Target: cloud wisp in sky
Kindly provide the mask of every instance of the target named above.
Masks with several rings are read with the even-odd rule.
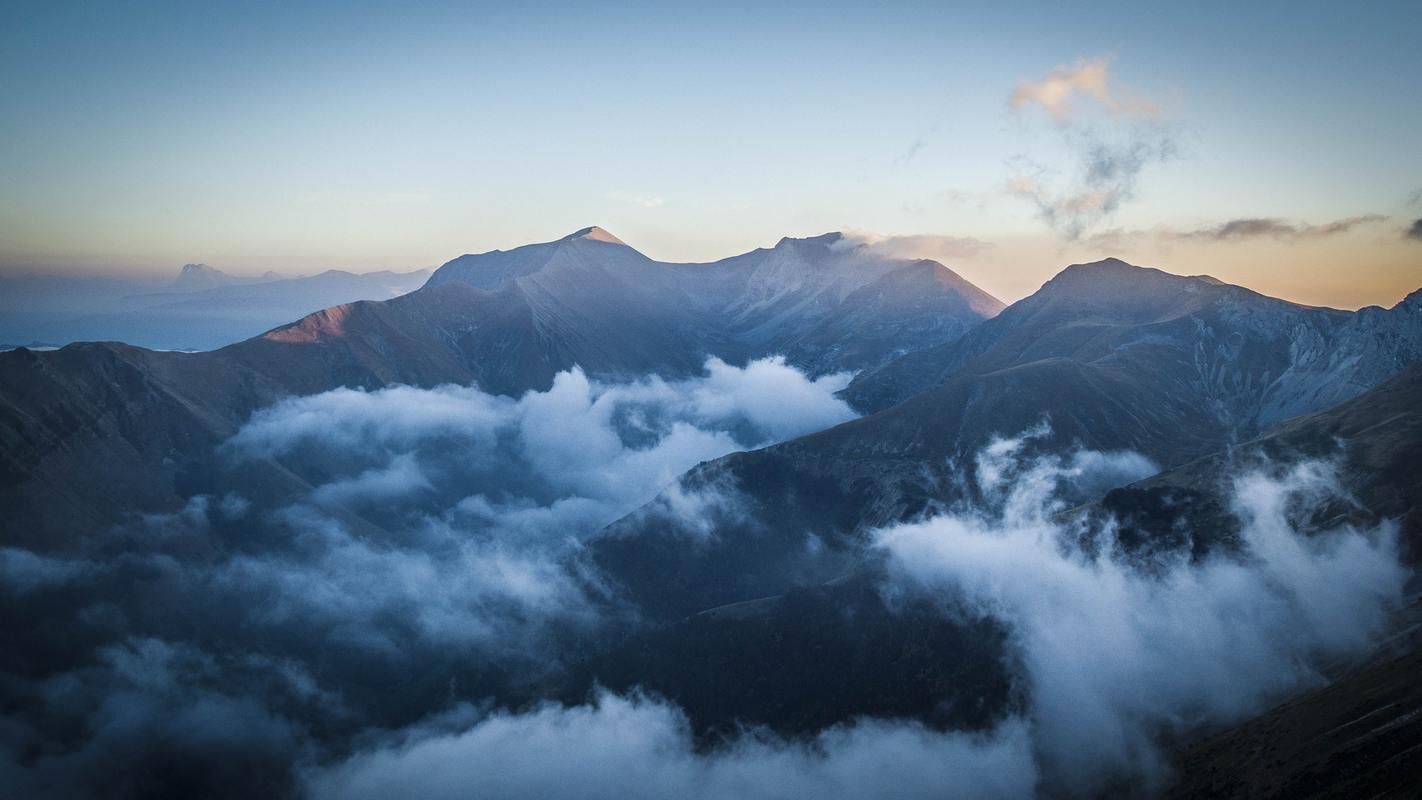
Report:
[[[1059,124],[1066,125],[1081,109],[1080,102],[1087,99],[1108,113],[1149,118],[1159,117],[1161,111],[1155,104],[1113,83],[1111,76],[1112,57],[1103,56],[1094,58],[1083,58],[1071,65],[1059,65],[1039,80],[1021,82],[1014,89],[1008,100],[1009,107],[1016,112],[1032,106],[1039,106]]]
[[[1141,174],[1150,166],[1169,162],[1179,154],[1177,129],[1154,103],[1111,84],[1111,59],[1096,58],[1058,67],[1040,80],[1019,84],[1008,99],[1009,108],[1020,116],[1038,106],[1052,118],[1054,128],[1072,160],[1061,168],[1050,167],[1025,154],[1013,160],[1015,173],[1003,185],[1008,194],[1031,202],[1038,218],[1067,239],[1076,240],[1136,196]],[[1083,98],[1093,101],[1087,109],[1079,100]]]

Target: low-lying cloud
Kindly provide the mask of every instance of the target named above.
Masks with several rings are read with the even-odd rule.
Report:
[[[1055,791],[1090,795],[1118,781],[1161,788],[1169,772],[1160,742],[1162,734],[1185,735],[1244,718],[1294,690],[1321,681],[1317,666],[1328,658],[1362,651],[1385,629],[1389,611],[1399,603],[1407,573],[1398,561],[1393,525],[1363,531],[1346,526],[1305,538],[1291,524],[1301,503],[1306,508],[1341,494],[1329,465],[1313,461],[1276,472],[1251,472],[1235,478],[1232,509],[1242,524],[1242,552],[1213,554],[1201,562],[1191,562],[1188,550],[1143,570],[1131,565],[1115,544],[1112,526],[1091,530],[1059,516],[1065,505],[1057,496],[1076,470],[1073,459],[1012,460],[1023,440],[997,441],[978,461],[990,497],[986,507],[881,531],[877,536],[904,591],[941,593],[954,607],[1000,620],[1007,625],[1030,690],[1027,724],[1044,786]]]
[[[560,664],[586,655],[621,609],[577,555],[587,537],[652,496],[700,459],[825,427],[853,416],[833,395],[847,376],[811,379],[772,358],[738,367],[713,360],[699,379],[601,384],[576,371],[561,374],[548,391],[501,399],[467,387],[332,392],[290,400],[259,413],[220,450],[231,482],[169,514],[151,515],[60,554],[0,549],[0,610],[18,639],[4,669],[0,780],[23,794],[45,796],[262,794],[325,797],[765,797],[848,796],[1001,798],[1088,795],[1120,786],[1160,788],[1170,775],[1167,743],[1242,719],[1320,678],[1319,663],[1365,650],[1384,630],[1406,579],[1391,526],[1300,532],[1295,522],[1342,491],[1325,462],[1272,467],[1236,475],[1228,498],[1241,530],[1237,548],[1151,550],[1146,563],[1124,551],[1112,522],[1066,511],[1108,489],[1155,472],[1156,464],[1130,452],[1039,454],[1046,427],[990,443],[966,469],[974,501],[931,518],[870,533],[869,558],[885,566],[877,585],[890,608],[927,607],[947,621],[990,621],[1007,636],[1001,670],[1021,694],[975,731],[933,731],[910,719],[852,719],[793,740],[756,727],[707,743],[676,704],[635,689],[571,699],[547,690]],[[736,510],[736,486],[707,486],[704,497],[665,492],[656,511],[707,537]]]
[[[976,238],[926,234],[910,235],[883,235],[865,231],[848,231],[832,247],[836,249],[862,249],[888,258],[907,259],[929,259],[949,264],[954,261],[973,257],[992,247],[990,243]]]
[[[289,793],[294,761],[346,749],[366,731],[399,728],[459,708],[517,696],[568,657],[617,610],[576,557],[585,538],[648,500],[698,462],[825,428],[855,416],[834,394],[848,383],[848,374],[811,379],[775,357],[737,367],[712,358],[699,378],[602,383],[575,370],[558,375],[550,389],[511,399],[460,386],[335,391],[291,399],[259,412],[215,453],[207,490],[173,513],[149,515],[45,553],[0,548],[0,612],[16,634],[0,687],[0,781],[31,796],[87,796],[108,791],[153,796],[201,796],[229,790],[267,795]],[[658,514],[706,514],[716,498],[686,498]]]
[[[1123,787],[1158,791],[1169,778],[1166,743],[1258,712],[1288,693],[1321,681],[1317,665],[1334,656],[1359,653],[1380,635],[1408,577],[1397,560],[1393,527],[1364,530],[1345,527],[1305,536],[1292,526],[1302,510],[1335,497],[1340,491],[1328,464],[1313,462],[1240,474],[1232,485],[1233,511],[1243,527],[1240,547],[1192,562],[1188,548],[1143,567],[1120,551],[1112,524],[1095,527],[1063,512],[1078,494],[1149,474],[1155,466],[1137,454],[1087,452],[1029,457],[1025,444],[1044,429],[989,444],[972,465],[982,501],[968,509],[878,531],[874,538],[891,567],[884,591],[891,596],[939,598],[945,615],[981,615],[1007,625],[1013,656],[1002,668],[1020,670],[1027,704],[981,733],[934,732],[904,721],[858,720],[794,743],[754,730],[708,751],[694,746],[687,722],[675,706],[646,696],[600,694],[582,706],[546,705],[524,713],[495,712],[460,727],[414,727],[343,761],[307,771],[304,780],[316,798],[386,796],[398,790],[434,797],[791,797],[824,796],[963,797],[1089,796]]]

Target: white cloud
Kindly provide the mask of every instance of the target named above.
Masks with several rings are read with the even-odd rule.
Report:
[[[847,373],[811,379],[776,357],[735,367],[712,357],[701,377],[669,382],[656,377],[625,383],[595,383],[579,369],[557,374],[550,389],[511,400],[466,387],[397,387],[370,392],[343,389],[285,401],[258,413],[223,448],[235,461],[274,456],[296,473],[321,479],[310,493],[269,515],[295,549],[246,553],[211,569],[205,580],[227,597],[256,593],[264,602],[248,611],[259,626],[284,626],[304,622],[349,645],[393,653],[411,629],[422,639],[493,653],[538,650],[544,625],[590,623],[586,576],[571,573],[570,557],[583,539],[650,500],[697,463],[831,426],[855,415],[834,393],[848,384]],[[672,493],[655,511],[684,521],[688,530],[705,529],[709,515],[732,516],[736,499],[729,493]]]
[[[496,714],[461,733],[417,736],[401,746],[361,754],[333,768],[308,774],[308,787],[315,798],[382,798],[397,794],[429,798],[497,797],[502,798],[686,798],[690,800],[733,800],[757,798],[875,797],[890,798],[1017,798],[1030,796],[1034,784],[1029,743],[1021,724],[1009,724],[990,735],[932,733],[915,725],[868,722],[825,731],[812,744],[795,744],[750,734],[712,754],[696,753],[686,721],[676,708],[655,700],[604,694],[591,704],[567,708],[549,705],[525,714]]]
[[[1051,116],[1073,160],[1065,177],[1025,156],[1016,157],[1015,173],[1003,185],[1008,194],[1031,201],[1043,222],[1074,240],[1135,196],[1141,174],[1151,165],[1168,162],[1178,154],[1175,127],[1166,121],[1156,105],[1112,84],[1110,72],[1111,58],[1099,57],[1059,66],[1040,80],[1020,83],[1007,100],[1012,111],[1021,112],[1038,105]],[[1104,119],[1084,119],[1082,99],[1104,112]]]
[[[832,246],[837,249],[862,249],[885,257],[904,259],[930,259],[946,264],[977,255],[990,248],[992,244],[976,238],[928,234],[896,235],[883,235],[867,231],[852,230],[844,233],[843,237]]]
[[[1328,466],[1309,462],[1277,476],[1253,472],[1235,481],[1234,508],[1242,523],[1243,552],[1236,556],[1219,553],[1193,564],[1186,553],[1148,573],[1128,565],[1113,546],[1113,529],[1087,530],[1059,521],[1061,486],[1103,468],[1126,475],[1139,466],[1122,457],[1022,460],[1021,439],[998,442],[983,453],[978,469],[989,498],[988,507],[883,530],[876,535],[905,591],[933,591],[1007,624],[1026,675],[1030,697],[1028,719],[1043,778],[1052,786],[1090,794],[1119,778],[1160,787],[1167,770],[1155,737],[1162,732],[1187,733],[1204,725],[1228,723],[1258,712],[1290,691],[1318,680],[1315,665],[1325,658],[1362,651],[1384,628],[1389,610],[1399,601],[1407,572],[1398,562],[1392,525],[1366,532],[1345,527],[1307,539],[1290,527],[1291,509],[1321,502],[1340,491]]]
[[[1021,82],[1014,89],[1007,102],[1014,111],[1034,105],[1040,106],[1059,123],[1066,123],[1079,109],[1079,100],[1088,99],[1109,113],[1157,117],[1161,111],[1154,103],[1113,85],[1110,73],[1112,59],[1108,56],[1088,59],[1084,58],[1070,65],[1059,65],[1039,80]]]

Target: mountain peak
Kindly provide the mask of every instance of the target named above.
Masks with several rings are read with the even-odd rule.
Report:
[[[189,263],[182,267],[172,286],[184,289],[200,289],[211,288],[231,282],[233,278],[223,271],[202,263]]]
[[[621,245],[626,245],[626,243],[603,228],[596,226],[591,226],[579,230],[565,237],[564,240],[568,240],[585,239]]]

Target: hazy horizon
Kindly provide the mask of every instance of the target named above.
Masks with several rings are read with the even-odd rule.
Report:
[[[16,10],[0,39],[0,97],[12,111],[1,123],[0,273],[162,275],[190,262],[206,262],[235,275],[429,268],[459,255],[548,240],[592,223],[606,227],[657,261],[706,261],[836,229],[896,238],[905,253],[935,258],[1004,301],[1020,299],[1065,265],[1112,256],[1182,274],[1207,274],[1296,302],[1345,308],[1391,304],[1422,284],[1422,161],[1414,148],[1422,107],[1407,101],[1419,63],[1405,4],[1342,10],[1321,4],[1140,11],[1122,3],[1082,11],[1035,3],[981,12],[905,3],[886,9],[625,6],[589,16],[557,3],[531,11],[436,5],[408,14],[363,6],[233,9],[178,6],[76,10],[37,5]]]

